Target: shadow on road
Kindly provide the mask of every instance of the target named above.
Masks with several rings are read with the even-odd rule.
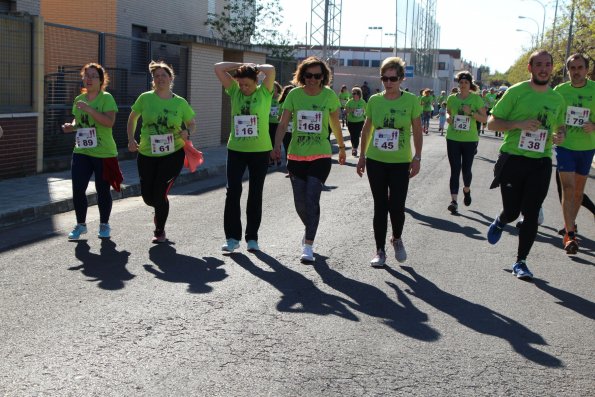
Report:
[[[548,282],[540,279],[535,279],[534,283],[538,288],[560,300],[558,303],[562,306],[574,311],[579,314],[592,320],[595,320],[595,303],[587,300],[581,297],[560,289],[550,286]]]
[[[240,253],[230,255],[231,259],[244,269],[279,290],[282,294],[281,300],[277,305],[277,309],[282,312],[309,313],[320,315],[335,315],[353,321],[360,321],[343,303],[344,299],[321,291],[312,281],[301,274],[288,268],[272,257],[261,251],[253,254],[260,261],[269,266],[271,270],[266,270],[256,265],[250,257]]]
[[[484,234],[474,227],[466,226],[462,226],[457,223],[441,218],[434,217],[421,214],[406,207],[405,212],[410,214],[415,219],[419,221],[421,225],[428,226],[433,228],[450,232],[462,234],[472,239],[479,240],[485,240]],[[466,218],[474,220],[476,219],[465,216]]]
[[[386,268],[387,272],[410,287],[406,292],[420,299],[441,311],[453,317],[461,324],[477,332],[487,335],[491,335],[507,341],[516,352],[531,361],[547,367],[560,367],[564,364],[557,358],[535,348],[531,345],[547,345],[546,341],[538,334],[512,319],[481,305],[471,302],[442,290],[429,280],[420,275],[412,267],[400,266],[409,276],[400,273],[390,268]]]
[[[150,264],[143,265],[144,269],[159,279],[167,282],[188,284],[187,291],[191,293],[210,293],[214,288],[208,284],[221,281],[227,277],[225,270],[219,267],[225,263],[222,260],[211,257],[204,257],[200,259],[186,255],[178,254],[176,250],[172,245],[166,244],[158,244],[149,249],[149,259],[155,263],[156,267]]]
[[[383,323],[405,336],[428,342],[439,340],[440,334],[427,324],[428,316],[415,307],[407,296],[393,283],[386,283],[396,291],[398,303],[389,298],[386,293],[376,287],[347,277],[329,267],[326,261],[327,257],[317,254],[314,268],[326,285],[348,296],[351,300],[345,300],[346,304],[353,309],[370,316],[382,319]]]
[[[136,277],[128,271],[126,267],[130,253],[126,251],[117,251],[115,243],[109,239],[101,239],[100,254],[91,253],[89,243],[85,240],[78,241],[75,250],[75,257],[83,264],[68,268],[68,270],[80,270],[82,274],[89,278],[91,278],[87,281],[98,282],[98,287],[107,290],[118,290],[124,288],[126,282]]]

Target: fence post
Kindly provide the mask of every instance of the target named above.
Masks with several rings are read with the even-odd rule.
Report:
[[[33,111],[37,113],[37,142],[36,165],[36,172],[43,172],[44,136],[44,70],[45,66],[44,59],[44,21],[42,17],[34,16],[32,19],[32,78],[33,82],[32,87],[32,99]]]
[[[103,66],[105,67],[105,33],[101,32],[98,36],[98,63]]]

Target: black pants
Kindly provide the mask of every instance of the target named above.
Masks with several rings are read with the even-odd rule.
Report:
[[[168,193],[173,185],[183,166],[185,155],[183,148],[171,154],[160,157],[155,157],[145,156],[139,153],[137,160],[138,169],[141,187],[141,194],[145,203],[155,209],[155,227],[157,231],[164,230],[169,212],[169,206]]]
[[[73,202],[76,215],[77,223],[85,223],[88,205],[86,191],[92,174],[94,174],[96,192],[101,223],[109,223],[109,219],[112,207],[112,200],[109,183],[103,179],[103,159],[73,152],[71,170],[72,180]]]
[[[242,232],[241,213],[240,201],[242,192],[242,181],[244,173],[248,168],[249,176],[249,188],[246,212],[246,222],[245,239],[258,241],[258,231],[261,223],[262,213],[262,199],[264,183],[267,172],[270,152],[241,152],[232,150],[228,150],[227,159],[227,189],[224,213],[224,230],[226,239],[233,239],[241,241]]]
[[[352,148],[354,149],[358,149],[360,141],[361,132],[363,127],[364,122],[349,122],[348,120],[347,125],[350,136],[350,139],[352,144]]]
[[[511,155],[504,165],[500,179],[500,186],[503,205],[503,209],[499,217],[501,223],[510,223],[517,219],[522,212],[524,218],[519,233],[519,241],[517,255],[517,261],[526,259],[535,240],[537,232],[539,211],[548,192],[552,169],[552,163],[551,158],[532,159],[522,156]]]
[[[464,185],[466,187],[470,187],[472,179],[472,166],[477,146],[477,142],[461,142],[447,139],[447,152],[451,170],[450,183],[450,194],[458,194],[460,174],[462,173]]]
[[[373,223],[374,235],[377,249],[385,249],[386,237],[388,224],[387,213],[391,219],[393,237],[397,239],[401,238],[405,220],[405,204],[408,191],[410,163],[386,163],[373,160],[368,158],[366,161],[367,173],[374,202],[374,214]]]

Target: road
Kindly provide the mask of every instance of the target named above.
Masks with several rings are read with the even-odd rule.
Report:
[[[321,200],[322,217],[315,245],[316,263],[310,266],[299,263],[302,226],[294,210],[290,184],[281,172],[271,173],[266,180],[264,213],[259,242],[263,252],[251,254],[242,249],[229,256],[222,256],[224,180],[213,179],[178,188],[173,192],[167,231],[170,244],[152,246],[152,211],[137,197],[114,202],[111,240],[101,242],[95,235],[98,224],[97,207],[90,208],[88,241],[68,242],[66,236],[75,219],[70,212],[45,221],[4,231],[0,247],[0,395],[152,396],[157,395],[274,396],[595,396],[595,249],[593,216],[581,210],[578,221],[582,249],[576,257],[567,257],[556,232],[563,222],[553,183],[544,205],[545,219],[527,263],[537,278],[532,282],[519,281],[508,272],[516,257],[517,231],[509,225],[497,246],[488,245],[484,233],[501,206],[499,191],[488,189],[500,139],[483,135],[474,164],[473,203],[454,216],[447,211],[449,169],[444,139],[436,134],[425,138],[421,173],[411,180],[403,239],[410,257],[403,266],[394,260],[391,248],[386,269],[372,269],[368,264],[374,252],[372,228],[372,202],[367,179],[356,176],[353,157],[344,167],[335,164]],[[595,186],[591,179],[587,192],[595,198]]]

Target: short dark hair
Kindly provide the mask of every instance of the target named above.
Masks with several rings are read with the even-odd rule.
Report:
[[[551,53],[546,50],[542,49],[538,50],[537,50],[531,54],[529,60],[528,64],[532,66],[533,64],[533,60],[537,57],[543,55],[549,55],[550,57],[551,62],[553,65],[553,57]]]
[[[241,65],[235,72],[234,78],[248,78],[257,81],[259,72],[257,68],[255,66],[249,65]]]
[[[589,65],[590,61],[588,57],[584,54],[580,53],[574,53],[576,54],[572,54],[566,61],[566,68],[568,69],[570,62],[571,62],[577,59],[581,59],[583,60],[585,65],[585,69],[589,69]]]

